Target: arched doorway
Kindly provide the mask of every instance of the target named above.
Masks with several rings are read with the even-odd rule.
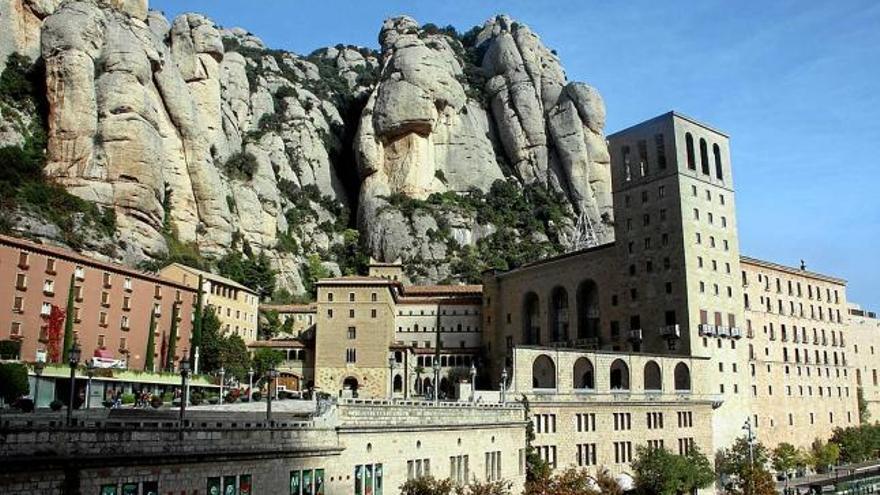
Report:
[[[535,293],[531,292],[525,295],[523,306],[523,343],[526,345],[540,345],[540,325],[539,320],[540,316],[539,301],[538,297]]]
[[[394,376],[393,383],[393,392],[398,393],[402,392],[403,390],[403,377],[399,374]]]
[[[573,369],[573,387],[576,389],[586,390],[595,389],[595,377],[594,368],[592,362],[584,356],[576,360]]]
[[[551,342],[564,342],[568,340],[569,328],[569,311],[568,292],[562,287],[556,287],[551,294],[551,314],[550,323],[552,335]]]
[[[348,376],[343,380],[342,387],[343,391],[349,391],[353,397],[358,397],[358,392],[359,384],[357,378],[352,376]]]
[[[556,380],[555,365],[552,359],[546,355],[540,355],[533,363],[532,376],[533,388],[540,389],[552,389],[556,387]]]
[[[629,370],[627,365],[622,359],[616,359],[612,364],[610,368],[610,386],[611,390],[630,390],[630,383]]]
[[[676,391],[691,391],[691,381],[689,367],[684,363],[678,363],[674,370],[674,385]]]
[[[658,391],[662,390],[662,379],[661,370],[658,364],[654,361],[648,361],[644,368],[644,389],[647,391]]]
[[[578,339],[599,338],[600,318],[599,307],[598,288],[595,282],[591,280],[585,280],[578,285],[577,298],[577,335]]]
[[[441,398],[448,399],[452,398],[453,394],[453,389],[451,381],[445,377],[441,379],[439,389]]]

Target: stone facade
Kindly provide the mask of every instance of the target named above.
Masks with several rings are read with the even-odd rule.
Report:
[[[862,392],[869,414],[868,421],[873,422],[880,420],[880,387],[878,373],[878,362],[877,357],[880,353],[880,320],[874,312],[864,310],[857,305],[849,304],[845,317],[847,321],[847,327],[846,350],[849,357],[850,372],[855,374],[856,385]]]
[[[846,319],[845,281],[805,270],[743,257],[741,263],[741,283],[743,287],[749,368],[740,370],[740,374],[748,373],[750,388],[747,392],[751,404],[752,418],[759,440],[771,445],[784,441],[799,446],[808,447],[816,437],[828,438],[833,428],[857,425],[859,421],[856,398],[856,374],[847,360],[848,354],[847,341],[851,338]]]
[[[373,493],[392,493],[411,476],[415,476],[416,459],[422,472],[445,478],[453,462],[467,455],[467,480],[505,479],[520,488],[525,480],[520,455],[525,446],[525,424],[522,407],[493,405],[479,406],[401,402],[393,405],[382,401],[344,401],[310,421],[283,420],[270,427],[261,417],[242,414],[200,420],[195,415],[180,437],[177,422],[167,417],[162,423],[114,423],[110,421],[70,430],[52,431],[40,426],[8,427],[2,432],[6,441],[0,457],[9,469],[0,474],[0,491],[9,495],[62,494],[64,485],[78,487],[81,493],[100,493],[101,488],[108,485],[120,488],[125,484],[156,487],[160,493],[209,493],[207,487],[213,480],[251,486],[251,493],[290,494],[291,478],[308,470],[310,477],[321,475],[323,489],[303,490],[296,495],[357,493],[358,472],[363,484],[366,465],[374,476]],[[33,463],[31,457],[51,451],[51,462]]]

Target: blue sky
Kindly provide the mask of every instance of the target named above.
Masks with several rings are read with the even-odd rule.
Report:
[[[452,24],[462,32],[498,13],[507,13],[534,29],[549,47],[557,50],[570,79],[587,82],[600,90],[607,104],[609,133],[673,109],[692,116],[730,134],[742,254],[796,266],[803,257],[809,269],[847,278],[849,300],[880,310],[880,183],[880,159],[869,150],[880,148],[880,1],[699,1],[573,1],[569,2],[445,0],[441,1],[385,1],[324,0],[319,2],[280,0],[239,1],[229,0],[153,0],[150,5],[172,17],[185,10],[204,13],[223,26],[242,26],[262,38],[271,46],[306,54],[319,47],[341,43],[377,47],[377,34],[384,17],[405,13],[423,23]]]

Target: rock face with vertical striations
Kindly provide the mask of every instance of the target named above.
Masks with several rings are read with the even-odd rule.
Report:
[[[11,0],[0,5],[0,61],[18,52],[45,69],[46,135],[45,175],[76,196],[115,213],[115,249],[97,249],[92,243],[80,248],[128,263],[165,259],[182,245],[214,259],[234,251],[267,254],[284,287],[300,293],[316,258],[333,272],[357,270],[356,255],[406,261],[415,280],[450,282],[474,278],[474,271],[487,266],[509,266],[563,250],[579,216],[590,220],[601,243],[612,240],[609,158],[603,135],[606,109],[598,92],[585,84],[568,81],[557,57],[527,27],[501,15],[463,35],[450,28],[422,25],[406,15],[386,20],[379,34],[379,50],[343,45],[319,49],[307,56],[267,48],[260,38],[240,28],[223,29],[201,14],[184,14],[172,20],[148,8],[145,0]],[[14,231],[53,242],[56,230],[37,226],[29,215],[21,215]],[[27,125],[0,127],[2,143],[15,145],[27,141]],[[21,121],[20,110],[0,106],[0,111]]]

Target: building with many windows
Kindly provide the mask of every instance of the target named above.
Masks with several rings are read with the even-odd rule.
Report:
[[[214,309],[221,323],[221,329],[227,333],[239,335],[246,343],[252,342],[258,338],[257,332],[258,324],[259,297],[252,289],[227,278],[208,272],[177,263],[173,263],[161,269],[159,274],[163,277],[176,281],[195,290],[202,279],[203,303],[205,307]]]
[[[0,236],[0,286],[6,308],[0,312],[0,338],[21,341],[21,359],[30,362],[37,360],[37,353],[45,352],[51,357],[54,338],[49,323],[54,311],[66,311],[69,292],[73,291],[74,306],[72,315],[75,333],[85,359],[95,356],[124,362],[128,368],[143,369],[146,359],[151,313],[155,314],[156,325],[154,366],[158,369],[166,366],[161,351],[170,339],[172,315],[177,313],[178,323],[175,363],[188,351],[196,292],[191,288],[175,281],[115,264],[103,262],[62,249],[7,236]]]

